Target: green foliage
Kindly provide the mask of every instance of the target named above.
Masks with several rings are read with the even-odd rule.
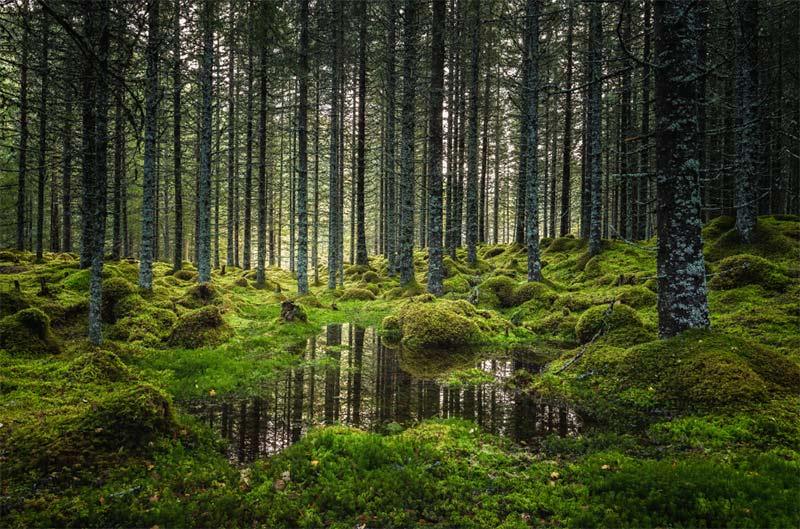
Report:
[[[50,318],[38,308],[27,308],[0,320],[0,349],[4,349],[13,354],[25,353],[35,355],[57,354],[60,350],[60,346],[50,330]]]
[[[754,255],[742,254],[724,258],[719,262],[716,273],[709,283],[709,287],[713,289],[724,290],[736,288],[751,284],[757,284],[769,290],[778,291],[785,289],[792,281],[784,274],[783,270],[766,259]]]
[[[230,326],[225,322],[218,307],[210,304],[180,316],[169,338],[169,345],[188,348],[195,348],[222,343],[226,339],[230,337],[232,333]]]

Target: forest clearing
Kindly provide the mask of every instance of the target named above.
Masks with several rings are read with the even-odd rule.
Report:
[[[14,0],[0,7],[0,500],[0,527],[432,527],[487,528],[576,527],[800,527],[800,3],[775,0],[607,0]]]

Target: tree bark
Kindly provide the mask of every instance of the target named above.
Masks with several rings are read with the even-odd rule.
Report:
[[[49,39],[50,27],[48,16],[42,12],[41,44],[41,50],[39,72],[41,82],[39,112],[38,120],[39,124],[38,174],[37,199],[36,260],[40,262],[43,258],[45,187],[47,176],[46,163],[47,146],[48,82],[49,70],[48,57],[50,44]]]
[[[590,215],[589,238],[589,255],[596,255],[600,253],[601,247],[601,178],[601,134],[602,50],[602,20],[601,5],[593,2],[590,7],[589,36],[589,78],[587,122],[588,152],[587,156],[589,164],[587,178],[590,184]]]
[[[523,61],[528,65],[523,67],[527,72],[526,83],[523,87],[522,103],[525,108],[524,115],[526,122],[525,128],[527,137],[525,143],[526,149],[525,158],[525,230],[527,253],[527,281],[541,281],[541,268],[539,247],[538,172],[538,159],[537,155],[538,139],[538,93],[539,71],[538,65],[539,53],[539,21],[540,5],[539,0],[527,0],[525,14],[526,18],[525,39],[526,46],[524,53]]]
[[[446,7],[445,0],[433,0],[432,15],[431,73],[429,107],[428,186],[428,244],[429,252],[427,289],[432,294],[438,296],[443,294],[443,281],[444,277],[442,235],[442,119],[444,92],[444,70]]]
[[[27,95],[28,91],[29,43],[29,0],[23,0],[20,13],[23,27],[22,32],[21,55],[20,59],[19,124],[20,128],[19,145],[17,204],[16,233],[16,248],[21,251],[25,249],[25,238],[26,204],[27,194],[26,190],[27,176],[27,156],[29,131],[28,130],[28,110]]]
[[[365,227],[365,166],[366,162],[365,137],[366,91],[367,19],[367,0],[359,0],[359,7],[360,12],[359,45],[358,106],[357,170],[356,191],[356,255],[355,264],[364,265],[368,264],[368,260]]]
[[[298,241],[297,264],[298,292],[303,295],[309,291],[307,266],[308,256],[308,224],[307,205],[308,147],[308,97],[309,51],[309,0],[300,0],[300,16],[299,71],[298,81],[299,95],[298,120],[298,163],[297,208]]]
[[[212,0],[203,0],[201,17],[202,37],[202,54],[200,67],[201,113],[198,201],[199,224],[198,283],[206,283],[211,281],[211,147],[212,121],[212,75],[214,50],[213,45],[213,13]]]
[[[400,215],[399,268],[401,285],[406,285],[414,280],[413,248],[414,243],[414,163],[415,123],[415,102],[416,80],[415,76],[416,56],[416,6],[417,0],[405,0],[403,19],[404,29],[403,76],[403,88],[401,108],[401,144]]]
[[[562,163],[561,194],[561,205],[559,235],[564,237],[571,231],[571,170],[572,148],[572,104],[573,49],[575,20],[573,0],[569,0],[568,9],[567,32],[567,63],[565,87],[564,114],[563,158]]]
[[[176,271],[182,269],[184,240],[183,225],[183,206],[182,169],[181,103],[181,92],[182,88],[181,71],[181,49],[180,0],[175,0],[174,27],[172,83],[173,93],[173,173],[175,200],[174,241],[173,270]]]
[[[657,265],[659,285],[658,296],[659,332],[662,337],[669,337],[691,328],[703,328],[709,326],[705,269],[701,237],[700,202],[698,181],[696,96],[697,54],[696,40],[698,31],[697,4],[691,0],[673,0],[655,3],[655,29],[654,33],[655,55],[658,66],[655,73],[656,146],[656,169],[658,220],[658,246]]]

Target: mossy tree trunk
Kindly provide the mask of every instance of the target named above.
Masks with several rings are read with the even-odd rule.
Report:
[[[444,89],[444,68],[446,9],[445,0],[433,0],[432,13],[431,74],[429,104],[429,110],[428,185],[428,241],[429,253],[427,290],[437,296],[442,294],[444,273],[443,265],[442,230],[442,120]]]
[[[182,187],[181,112],[181,91],[182,87],[181,72],[181,50],[180,33],[181,29],[180,20],[181,15],[180,8],[180,0],[175,0],[172,68],[173,108],[173,176],[175,199],[174,241],[173,270],[177,271],[182,268],[184,239],[183,235],[183,192]]]
[[[213,0],[203,0],[201,16],[202,40],[202,52],[200,68],[201,112],[198,200],[199,228],[198,275],[198,282],[203,283],[211,281],[211,145],[212,123],[212,76],[214,49],[213,42]]]
[[[539,219],[538,196],[539,189],[537,149],[538,145],[538,94],[539,72],[538,64],[539,54],[539,0],[527,0],[525,12],[525,46],[523,60],[528,65],[523,67],[527,72],[521,100],[525,109],[524,113],[526,137],[525,143],[526,151],[524,158],[525,162],[525,235],[527,251],[527,280],[532,281],[541,281],[541,268],[539,246]]]
[[[594,255],[600,254],[601,244],[602,175],[601,170],[601,122],[602,62],[603,58],[602,49],[602,9],[599,3],[595,2],[590,5],[588,70],[589,74],[587,121],[588,158],[589,168],[587,172],[590,194],[589,205],[590,209],[589,224],[589,254]]]
[[[146,290],[152,289],[153,274],[152,270],[156,241],[156,226],[155,222],[156,206],[156,169],[155,165],[158,103],[159,95],[159,15],[160,0],[149,0],[147,6],[148,32],[146,55],[146,90],[145,103],[143,184],[142,195],[142,219],[139,275],[138,279],[139,287]]]
[[[338,226],[339,210],[339,144],[339,99],[342,37],[341,32],[342,5],[341,0],[333,0],[332,38],[331,79],[329,162],[329,207],[330,213],[328,225],[328,289],[332,290],[336,288],[336,284],[338,265],[338,255],[339,247],[338,242],[339,230]]]
[[[258,251],[256,271],[256,282],[258,286],[263,286],[265,282],[265,270],[267,246],[266,242],[267,218],[266,202],[267,198],[266,179],[266,157],[267,141],[266,137],[267,103],[267,45],[262,43],[260,48],[259,69],[259,111],[258,134],[259,149],[258,154],[258,177],[257,208],[258,212],[257,241]]]
[[[697,149],[696,83],[694,79],[698,72],[696,40],[698,32],[698,5],[691,0],[675,0],[656,3],[654,40],[657,69],[655,75],[657,205],[658,209],[658,247],[657,266],[659,283],[658,296],[659,332],[662,337],[669,337],[691,328],[700,328],[709,326],[704,258],[702,251]]]
[[[473,265],[477,259],[477,246],[479,237],[478,176],[478,114],[479,45],[480,23],[480,0],[470,0],[470,26],[471,32],[469,97],[467,175],[467,206],[466,225],[467,261]]]
[[[298,249],[297,256],[297,270],[298,292],[303,295],[308,292],[308,273],[307,269],[308,255],[308,217],[307,213],[308,139],[308,90],[309,56],[309,0],[300,0],[300,31],[298,77],[299,98],[298,117],[298,167],[297,200]],[[363,205],[363,176],[362,178],[362,207]]]
[[[252,217],[252,174],[253,156],[252,152],[253,136],[253,121],[254,103],[253,99],[254,71],[254,56],[253,43],[255,30],[253,22],[255,17],[255,5],[253,0],[249,0],[248,7],[248,23],[249,29],[247,37],[247,65],[246,116],[245,175],[244,204],[243,249],[242,266],[244,270],[249,270],[251,266],[251,239]]]
[[[416,14],[417,0],[406,0],[403,13],[404,35],[403,66],[403,88],[401,108],[401,144],[400,209],[399,263],[400,284],[408,284],[414,280],[413,248],[414,244],[414,162],[415,127],[415,96],[416,86],[415,81],[417,25]]]
[[[366,156],[365,138],[366,98],[367,30],[367,9],[366,0],[359,0],[359,16],[360,20],[359,35],[358,97],[358,121],[357,156],[356,203],[356,255],[355,264],[360,265],[368,265],[365,219],[365,178]]]
[[[565,86],[564,116],[563,157],[562,164],[561,195],[559,235],[563,237],[569,233],[571,228],[571,171],[572,149],[572,105],[573,50],[575,18],[574,13],[574,0],[568,0],[567,36],[566,49],[567,60]]]

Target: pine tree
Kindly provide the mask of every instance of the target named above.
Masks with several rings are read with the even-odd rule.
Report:
[[[429,110],[428,185],[428,246],[429,250],[427,290],[431,293],[438,296],[443,294],[443,282],[444,276],[442,239],[443,235],[442,214],[442,120],[444,93],[444,69],[446,10],[445,0],[433,0],[432,13],[431,72],[429,105]]]
[[[309,291],[307,267],[308,255],[308,218],[307,211],[308,203],[307,196],[308,182],[308,93],[309,59],[309,0],[300,0],[300,35],[299,44],[298,87],[299,104],[298,109],[298,172],[297,195],[297,213],[298,237],[297,268],[298,292],[302,295]]]
[[[415,102],[416,80],[415,76],[416,54],[416,7],[417,0],[405,0],[403,18],[404,29],[403,34],[404,45],[403,54],[403,85],[401,109],[401,148],[400,171],[400,209],[399,252],[398,263],[401,285],[410,284],[414,279],[413,247],[414,243],[414,156],[415,134]]]
[[[539,188],[537,146],[538,148],[538,94],[539,72],[538,64],[539,54],[539,0],[527,0],[525,12],[525,46],[523,60],[528,65],[523,67],[527,72],[521,100],[525,108],[523,115],[527,123],[524,127],[527,137],[525,141],[526,152],[524,156],[525,164],[525,182],[526,186],[525,201],[525,233],[527,252],[527,281],[541,281],[541,267],[539,249],[539,220],[538,197]]]
[[[600,2],[594,2],[590,5],[588,69],[589,73],[589,83],[587,103],[587,155],[589,166],[587,173],[590,193],[589,244],[589,255],[596,255],[600,253],[601,247],[601,215],[602,203],[601,194],[602,190],[601,157],[601,133],[602,51],[602,15]]]
[[[480,16],[480,0],[470,0],[471,24],[470,78],[469,99],[468,147],[467,192],[467,217],[466,221],[467,261],[473,265],[477,259],[477,245],[479,237],[478,176],[478,110],[479,48]]]
[[[213,0],[203,0],[201,11],[202,51],[200,67],[201,121],[199,156],[198,211],[199,215],[198,283],[211,282],[211,145],[212,123],[212,75],[214,50],[213,43]]]

